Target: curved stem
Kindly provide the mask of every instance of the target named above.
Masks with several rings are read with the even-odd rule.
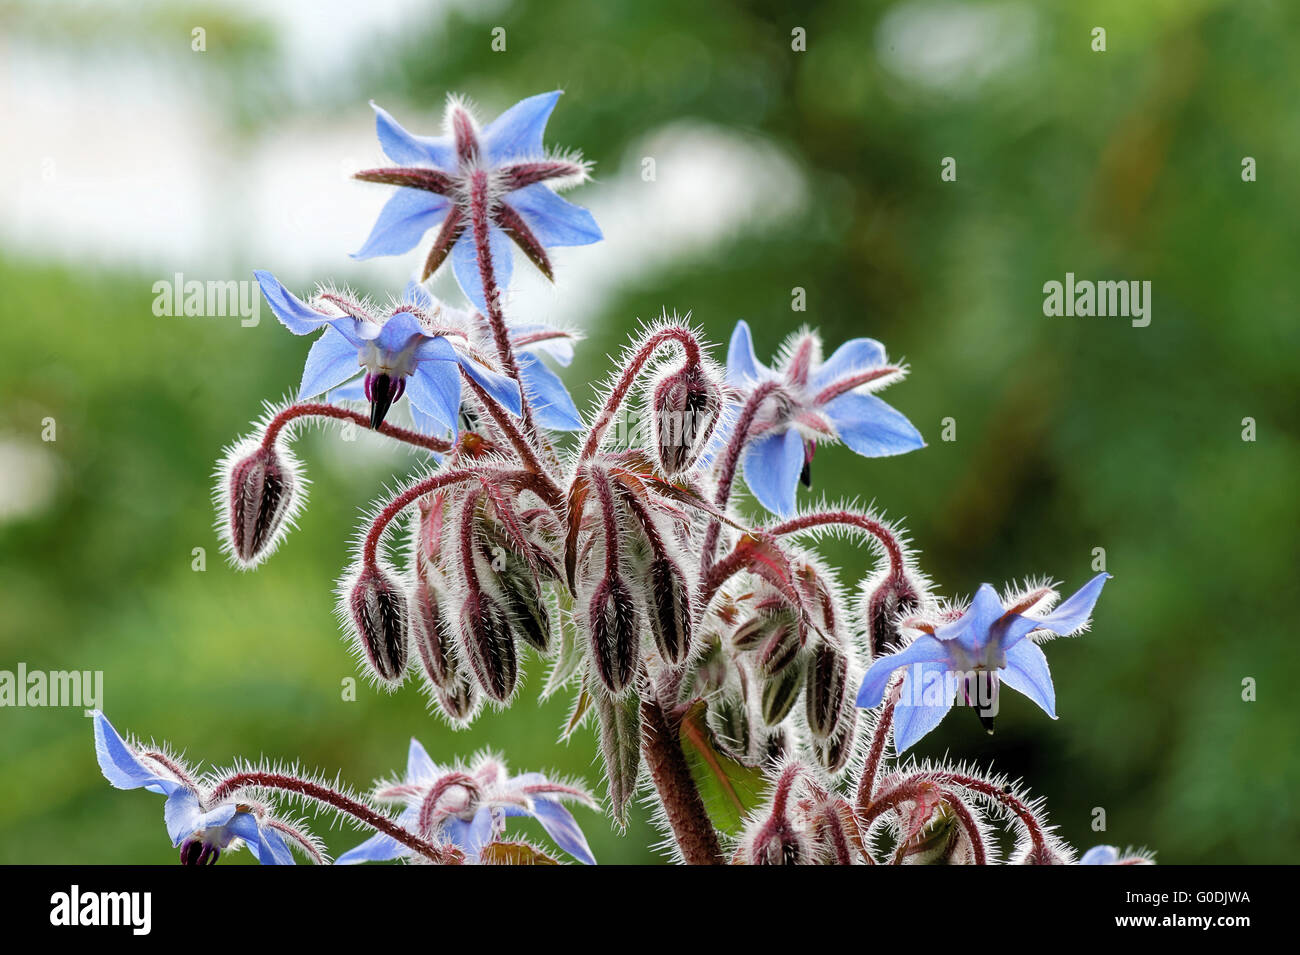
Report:
[[[600,442],[614,416],[625,401],[637,376],[657,349],[665,343],[676,342],[684,349],[688,363],[698,363],[701,357],[700,346],[694,335],[685,326],[671,325],[655,331],[638,347],[607,399],[585,442],[579,457],[579,463],[592,457],[599,448]]]
[[[478,382],[462,370],[463,380],[467,382],[476,397],[518,453],[523,464],[538,475],[548,489],[549,497],[543,495],[552,506],[557,506],[562,499],[563,493],[553,480],[548,476],[533,447],[525,437],[514,425],[505,409],[492,399]]]
[[[950,782],[979,793],[1009,808],[1020,820],[1026,828],[1036,853],[1046,854],[1049,850],[1042,822],[1037,817],[1030,807],[1012,793],[1001,787],[980,778],[946,771],[924,773],[925,778],[931,779],[941,782]]]
[[[903,546],[897,537],[887,525],[866,515],[849,510],[838,510],[812,513],[795,517],[765,529],[774,536],[784,536],[821,526],[834,525],[853,527],[869,534],[879,542],[887,553],[893,574],[902,574],[905,568]]]
[[[221,781],[210,794],[209,801],[215,804],[231,796],[241,787],[253,786],[295,793],[329,806],[388,836],[439,864],[455,864],[461,861],[460,853],[453,849],[435,845],[411,833],[383,814],[341,793],[322,785],[285,774],[253,771],[235,774]]]
[[[864,810],[871,804],[886,743],[892,723],[896,699],[890,697],[876,722],[870,747],[859,778],[857,794],[857,804],[860,810]]]
[[[965,831],[972,845],[973,862],[977,865],[987,865],[986,849],[977,823],[969,809],[961,799],[949,793],[945,793],[943,798],[945,803],[957,818],[959,823]]]
[[[262,440],[262,446],[268,449],[272,446],[285,426],[296,419],[304,417],[318,417],[351,421],[370,431],[369,416],[323,402],[305,402],[293,404],[276,414],[267,425]],[[451,442],[385,423],[375,430],[384,436],[431,451],[444,452],[450,451],[453,446]]]
[[[374,564],[379,543],[387,527],[398,514],[415,501],[433,491],[452,484],[483,479],[491,479],[500,483],[533,483],[538,476],[531,471],[480,471],[455,470],[440,472],[425,478],[410,486],[399,494],[383,508],[375,518],[367,532],[362,547],[362,560],[365,565],[370,566]]]

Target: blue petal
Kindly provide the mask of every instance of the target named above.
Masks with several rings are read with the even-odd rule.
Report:
[[[313,345],[308,354],[298,397],[302,400],[322,394],[355,374],[359,368],[357,347],[334,327],[327,327],[324,333]]]
[[[595,865],[596,861],[582,832],[575,819],[566,807],[556,801],[536,797],[534,801],[534,810],[532,814],[539,820],[547,832],[557,845],[576,859],[587,865]]]
[[[437,774],[437,768],[425,749],[419,741],[412,737],[409,744],[405,778],[406,783],[432,779]]]
[[[804,444],[801,435],[792,428],[761,436],[747,447],[742,458],[745,481],[759,502],[768,510],[780,516],[788,516],[794,512],[796,488],[805,458]]]
[[[164,808],[164,822],[173,846],[179,846],[184,839],[201,830],[217,826],[225,826],[235,814],[237,808],[234,803],[227,803],[206,812],[201,810],[197,794],[190,790],[180,789],[169,797]]]
[[[562,91],[553,91],[524,99],[499,116],[481,131],[480,141],[492,165],[498,165],[508,160],[524,158],[540,158],[543,154],[543,133],[550,115]]]
[[[360,376],[331,390],[328,396],[328,401],[333,402],[340,401],[365,400],[364,389],[364,376]]]
[[[1086,624],[1099,597],[1106,580],[1110,578],[1110,574],[1103,572],[1096,576],[1052,612],[1041,618],[1026,618],[1033,620],[1036,629],[1048,630],[1061,635],[1066,635],[1075,631]]]
[[[434,300],[421,283],[414,280],[410,280],[404,290],[403,301],[424,309],[433,308]]]
[[[356,864],[368,861],[387,861],[409,855],[412,850],[382,832],[376,832],[373,836],[341,855],[335,860],[335,864]],[[419,811],[418,807],[410,807],[402,812],[395,821],[401,826],[410,830],[418,821]]]
[[[1054,687],[1045,655],[1039,646],[1029,640],[1021,640],[1006,651],[1006,668],[999,671],[1001,681],[1029,698],[1051,717],[1056,720]]]
[[[143,762],[125,742],[102,713],[96,709],[93,714],[93,730],[97,760],[104,776],[115,788],[124,789],[144,788],[152,792],[169,796],[185,787],[181,782],[168,776],[160,775],[158,771]]]
[[[371,102],[376,115],[376,130],[383,151],[395,162],[402,165],[419,165],[430,164],[448,171],[456,168],[454,145],[449,137],[427,137],[413,135],[398,124],[388,112]]]
[[[546,247],[577,246],[589,244],[602,240],[603,235],[589,210],[571,203],[559,196],[542,182],[512,192],[503,200],[520,214],[542,245]]]
[[[487,311],[477,259],[473,230],[467,227],[454,245],[451,254],[453,270],[461,289],[474,306],[482,312]],[[496,284],[502,294],[508,286],[513,270],[512,243],[503,231],[495,226],[489,226],[490,247]]]
[[[865,674],[856,701],[857,707],[869,709],[878,706],[882,701],[891,676],[896,669],[915,663],[932,663],[948,660],[948,654],[939,640],[928,634],[920,636],[905,648],[895,653],[881,657],[874,661]]]
[[[471,358],[459,356],[460,367],[494,399],[518,417],[523,411],[518,383],[506,376],[490,369]]]
[[[905,453],[925,446],[924,439],[906,417],[876,396],[854,392],[849,392],[832,399],[825,407],[825,411],[843,442],[858,454],[867,457],[887,456]]]
[[[424,190],[400,187],[385,204],[370,234],[360,250],[352,254],[352,258],[362,260],[378,256],[398,255],[409,251],[419,243],[427,231],[436,226],[445,218],[450,203],[446,198]]]
[[[259,825],[256,819],[249,813],[241,812],[232,819],[227,828],[244,840],[251,854],[263,865],[296,865],[291,852],[279,832],[269,827]]]
[[[948,676],[950,666],[945,662],[917,663],[906,671],[899,703],[895,708],[893,722],[895,749],[901,754],[934,729],[953,707],[956,691],[956,681]],[[935,693],[935,680],[943,701],[937,704],[915,703],[909,701],[926,699]],[[921,687],[915,687],[918,669],[921,680]]]
[[[1100,845],[1087,850],[1079,861],[1079,865],[1116,865],[1119,860],[1119,853],[1117,847],[1106,845]]]
[[[470,857],[476,857],[483,846],[492,838],[495,829],[492,807],[483,805],[475,814],[471,820],[467,821],[451,815],[443,821],[440,828],[443,839],[459,847]]]
[[[887,358],[884,346],[876,340],[867,338],[855,338],[844,343],[811,375],[810,382],[813,388],[819,391],[836,382],[868,369],[887,364]]]
[[[739,320],[730,341],[727,360],[726,379],[729,383],[738,386],[752,385],[766,377],[767,369],[756,359],[749,325],[743,320]]]
[[[398,311],[387,318],[374,340],[375,345],[385,353],[391,355],[396,355],[406,349],[413,338],[427,339],[430,343],[440,341],[445,342],[445,347],[434,346],[440,354],[431,354],[427,357],[447,359],[454,355],[454,351],[444,339],[425,335],[424,328],[418,319],[410,312]]]
[[[304,335],[316,331],[324,324],[336,322],[336,317],[319,312],[311,308],[291,293],[267,271],[258,270],[254,272],[264,296],[278,319],[295,335]]]
[[[975,654],[990,643],[994,626],[1007,612],[993,587],[985,582],[977,591],[970,606],[958,620],[939,628],[936,635],[940,640],[957,640],[968,653]]]
[[[461,394],[461,381],[457,363],[449,361],[430,361],[419,363],[406,381],[406,395],[413,407],[435,420],[438,426],[437,433],[443,433],[448,430],[457,434]]]
[[[537,357],[526,352],[520,352],[516,357],[525,391],[540,423],[548,429],[560,431],[582,431],[584,426],[576,406],[560,378]]]

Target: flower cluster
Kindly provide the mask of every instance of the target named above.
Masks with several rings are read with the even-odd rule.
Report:
[[[1055,692],[1041,642],[1085,630],[1108,574],[1099,574],[1064,603],[1047,583],[1000,596],[984,583],[969,604],[941,599],[899,527],[867,509],[801,500],[818,446],[840,444],[866,458],[918,451],[925,442],[906,416],[876,395],[908,373],[875,339],[855,338],[826,352],[815,330],[794,333],[770,366],[758,360],[750,327],[739,321],[722,366],[694,327],[667,314],[640,330],[584,416],[549,362],[568,365],[576,336],[566,330],[509,321],[504,311],[514,249],[552,278],[551,249],[600,240],[593,217],[554,192],[587,179],[588,164],[574,154],[545,149],[543,132],[559,93],[529,97],[481,129],[461,100],[450,100],[443,136],[414,136],[376,106],[379,143],[396,166],[357,173],[358,180],[397,187],[357,257],[406,254],[437,229],[416,280],[383,307],[328,285],[301,299],[266,271],[255,273],[274,314],[293,335],[313,335],[296,402],[277,407],[225,455],[216,499],[231,561],[249,569],[272,553],[304,506],[304,477],[288,446],[295,426],[309,420],[351,421],[412,449],[422,460],[417,475],[373,508],[338,587],[338,612],[363,672],[386,690],[418,678],[435,710],[455,728],[514,701],[526,666],[546,667],[545,694],[568,693],[574,702],[563,735],[593,723],[602,751],[608,812],[621,823],[636,792],[649,795],[676,859],[706,863],[1067,862],[1076,855],[1047,825],[1041,804],[1001,778],[967,767],[902,758],[959,703],[992,731],[1000,684],[1010,685],[1055,718]],[[533,817],[568,858],[595,862],[567,804],[595,805],[581,787],[532,773],[512,777],[496,755],[441,768],[412,740],[405,776],[380,784],[366,802],[290,773],[248,770],[200,784],[164,755],[124,744],[103,720],[96,729],[103,771],[115,785],[143,786],[168,796],[168,831],[185,861],[210,861],[241,839],[261,861],[283,861],[290,843],[320,862],[324,853],[307,834],[278,820],[265,794],[281,790],[335,809],[375,832],[337,861],[553,862],[545,850],[505,835],[509,817]],[[814,546],[824,534],[851,535],[875,555],[877,568],[856,587],[847,587]],[[469,307],[437,302],[422,284],[448,260]],[[1001,852],[993,828],[1005,821],[1018,837],[1010,854]]]

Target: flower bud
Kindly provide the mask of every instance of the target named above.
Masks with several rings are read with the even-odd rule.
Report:
[[[589,607],[588,626],[592,654],[598,676],[604,686],[615,694],[621,693],[633,680],[638,659],[640,621],[630,592],[620,576],[601,580],[593,592]]]
[[[447,687],[433,685],[432,689],[444,714],[451,722],[460,724],[467,723],[473,715],[478,701],[478,694],[474,684],[458,671]]]
[[[827,643],[820,643],[812,653],[807,669],[805,692],[806,717],[809,729],[816,740],[825,740],[833,736],[839,727],[842,715],[846,709],[847,671],[847,660],[844,655]]]
[[[758,649],[756,658],[759,672],[764,676],[772,676],[786,669],[796,658],[803,645],[806,632],[792,614],[790,622],[770,628],[766,637]]]
[[[503,702],[509,698],[517,683],[518,669],[517,650],[508,620],[502,606],[476,586],[471,586],[461,611],[459,633],[462,650],[484,692],[495,701]]]
[[[852,747],[857,716],[855,709],[846,707],[839,723],[838,732],[824,740],[812,739],[812,748],[819,765],[827,772],[833,775],[843,769],[852,753]]]
[[[749,714],[743,698],[736,694],[725,694],[712,699],[709,708],[710,726],[720,748],[732,755],[743,757],[749,753],[750,736]]]
[[[503,589],[510,615],[519,634],[524,640],[541,653],[547,653],[550,647],[551,627],[550,613],[544,597],[537,592],[531,580],[503,579]]]
[[[775,726],[787,717],[797,700],[804,681],[803,667],[802,663],[794,663],[764,680],[762,684],[761,699],[762,718],[768,726]]]
[[[884,652],[884,647],[900,644],[901,638],[897,624],[898,618],[915,611],[921,605],[921,596],[917,587],[905,576],[890,572],[873,587],[869,582],[864,587],[864,613],[866,620],[866,633],[870,658],[874,659]]]
[[[287,451],[257,444],[251,452],[227,462],[226,468],[225,497],[227,508],[226,530],[231,554],[238,563],[246,568],[254,566],[269,555],[287,528],[286,520],[296,508],[299,482],[296,463]]]
[[[451,657],[452,649],[438,595],[434,587],[424,581],[416,580],[411,588],[409,597],[411,633],[425,673],[433,687],[450,688],[456,681],[455,665]]]
[[[391,684],[400,683],[403,678],[409,650],[408,596],[377,565],[363,566],[347,597],[347,609],[361,648],[372,669],[381,680]]]
[[[688,656],[691,642],[692,614],[688,590],[681,570],[669,558],[659,557],[651,563],[648,575],[649,591],[647,595],[651,631],[661,656],[668,664],[680,664]]]
[[[599,724],[601,749],[605,770],[612,813],[621,824],[626,824],[626,807],[635,792],[640,771],[641,747],[641,709],[639,696],[634,688],[617,698],[599,685],[590,689],[594,701]]]
[[[793,826],[786,815],[782,814],[770,817],[754,835],[750,843],[748,854],[752,865],[796,865],[809,864],[811,859],[810,849],[806,837]]]
[[[695,462],[713,431],[721,408],[721,392],[699,363],[693,363],[664,378],[654,390],[651,402],[654,446],[660,464],[665,474],[672,475],[685,470]]]
[[[737,628],[732,637],[732,644],[737,650],[746,651],[758,649],[766,643],[779,631],[797,632],[799,624],[797,615],[793,609],[783,603],[772,607],[763,608]]]

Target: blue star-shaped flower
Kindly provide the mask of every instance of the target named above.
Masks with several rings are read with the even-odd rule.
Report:
[[[765,381],[780,384],[780,397],[765,403],[765,410],[755,423],[758,436],[751,438],[741,460],[745,481],[759,502],[768,510],[784,517],[794,512],[797,483],[811,484],[810,464],[817,442],[841,441],[858,454],[868,457],[896,455],[923,447],[925,442],[906,417],[871,393],[901,379],[906,371],[888,363],[884,347],[874,339],[860,338],[845,342],[823,363],[819,337],[808,331],[799,333],[787,345],[775,370],[757,361],[748,324],[740,320],[731,338],[727,362],[727,382],[745,396]],[[726,438],[735,423],[738,407],[732,404],[719,424],[713,447]]]
[[[518,416],[522,408],[518,383],[490,368],[486,356],[472,345],[460,313],[450,321],[440,321],[441,309],[420,304],[431,299],[411,291],[385,316],[376,314],[365,304],[336,293],[322,293],[313,308],[291,294],[269,272],[259,271],[254,273],[275,316],[294,334],[305,335],[324,328],[324,332],[309,351],[299,392],[300,399],[316,396],[332,389],[364,369],[363,389],[371,405],[371,427],[379,427],[392,404],[405,394],[410,400],[417,427],[428,433],[457,433],[461,393],[461,369],[502,405]]]
[[[469,770],[436,766],[420,743],[411,738],[404,780],[378,789],[374,795],[377,800],[405,803],[406,807],[396,821],[410,831],[419,832],[422,814],[428,819],[434,830],[432,838],[458,846],[470,861],[476,860],[481,849],[499,836],[509,815],[535,817],[558,846],[581,863],[596,864],[581,829],[562,801],[573,800],[593,808],[595,804],[588,794],[577,788],[547,779],[542,773],[527,773],[511,778],[502,762],[490,756],[480,756]],[[410,855],[412,850],[380,832],[337,858],[339,864],[390,860]]]
[[[127,744],[100,711],[94,711],[93,718],[97,760],[105,778],[115,787],[121,789],[142,788],[165,796],[164,821],[173,847],[180,847],[180,857],[183,864],[211,864],[239,839],[260,863],[266,865],[289,865],[296,864],[283,835],[291,830],[270,816],[263,807],[232,800],[208,807],[199,788],[180,764],[160,753],[149,753]]]
[[[415,247],[428,230],[440,226],[420,277],[426,280],[450,255],[454,272],[463,291],[480,310],[486,309],[472,226],[475,175],[486,173],[490,247],[497,285],[504,290],[512,274],[511,241],[549,278],[554,277],[546,248],[591,244],[603,236],[589,212],[562,199],[552,189],[573,186],[587,179],[587,164],[573,155],[548,154],[543,147],[543,132],[560,93],[555,91],[523,99],[481,130],[460,102],[449,102],[445,135],[438,137],[415,136],[405,130],[386,112],[375,105],[378,137],[385,154],[399,166],[357,172],[357,179],[400,187],[384,207],[368,239],[354,257],[361,259],[402,254]]]
[[[895,748],[902,753],[935,728],[953,706],[959,688],[967,703],[994,707],[1000,682],[1027,696],[1055,720],[1055,694],[1046,657],[1030,635],[1035,632],[1068,635],[1085,627],[1109,574],[1102,572],[1052,612],[1041,616],[1021,615],[1022,604],[1008,609],[991,586],[983,583],[967,610],[957,619],[937,627],[922,626],[924,632],[903,649],[877,659],[866,672],[857,699],[857,706],[870,709],[881,703],[893,672],[902,667],[908,667],[894,713]]]

